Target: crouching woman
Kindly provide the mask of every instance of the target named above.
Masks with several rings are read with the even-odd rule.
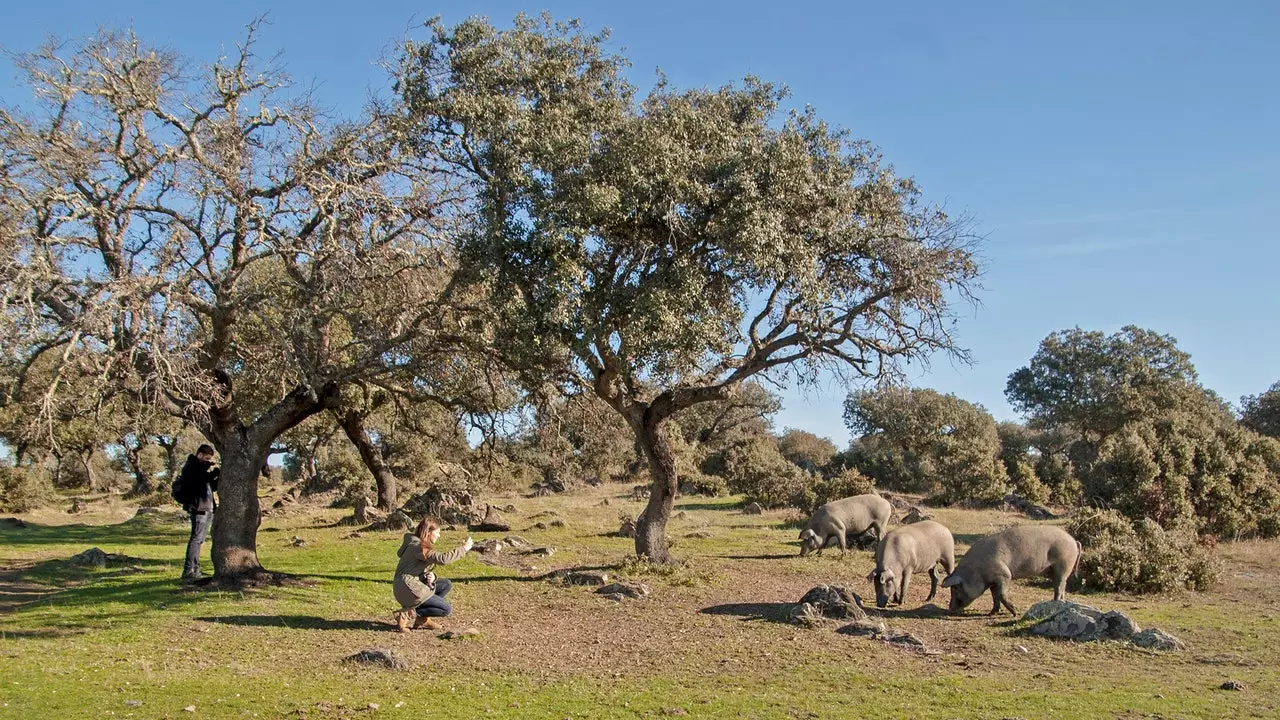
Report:
[[[434,631],[442,627],[433,619],[448,616],[452,608],[445,598],[451,588],[450,580],[436,577],[434,571],[436,566],[449,564],[463,557],[474,545],[469,536],[464,544],[446,553],[437,552],[435,545],[442,532],[436,520],[424,518],[418,525],[414,533],[406,533],[397,554],[400,558],[395,573],[393,586],[395,598],[402,608],[394,614],[399,631],[407,632],[412,628],[425,627]]]

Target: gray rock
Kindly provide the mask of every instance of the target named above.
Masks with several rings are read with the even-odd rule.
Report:
[[[1049,600],[1033,604],[1024,614],[1021,620],[1042,620],[1049,618],[1066,609],[1071,609],[1097,619],[1102,616],[1102,612],[1092,606],[1065,600],[1061,601]]]
[[[1103,612],[1094,607],[1069,601],[1043,601],[1032,606],[1023,616],[1023,620],[1038,620],[1037,624],[1028,630],[1031,634],[1058,639],[1066,639],[1084,642],[1106,640],[1127,641],[1141,629],[1133,619],[1119,611]]]
[[[906,649],[917,650],[922,650],[926,649],[924,641],[920,638],[909,632],[901,631],[893,631],[880,635],[879,638],[888,644],[898,646]]]
[[[510,524],[501,517],[496,508],[491,505],[487,505],[484,517],[481,521],[470,525],[469,530],[477,532],[509,532],[511,528]]]
[[[1076,608],[1068,607],[1045,619],[1028,629],[1031,634],[1050,638],[1086,641],[1095,639],[1099,632],[1099,626],[1098,619]]]
[[[924,514],[922,510],[918,507],[912,506],[902,520],[902,524],[911,524],[927,520],[932,519],[931,515]]]
[[[868,619],[846,624],[838,628],[836,632],[842,634],[854,636],[867,636],[872,637],[884,634],[888,632],[888,628],[884,622],[875,620]]]
[[[502,541],[495,539],[488,539],[474,544],[472,549],[481,554],[491,554],[493,555],[500,554],[504,546]]]
[[[688,512],[682,510],[677,512],[673,516],[674,519],[683,520],[687,520],[691,518]]]
[[[461,640],[478,637],[482,633],[477,629],[472,627],[454,631],[446,631],[438,636],[439,639],[448,640]]]
[[[1185,643],[1174,636],[1156,628],[1148,628],[1132,636],[1130,640],[1136,647],[1160,651],[1179,651],[1187,649]]]
[[[692,539],[708,539],[713,537],[712,533],[708,531],[695,531],[686,534],[685,537]]]
[[[1110,611],[1103,614],[1098,622],[1099,628],[1098,639],[1107,640],[1117,640],[1126,641],[1143,629],[1131,618],[1125,614],[1118,611]]]
[[[1229,680],[1222,683],[1218,689],[1230,691],[1243,691],[1246,687],[1243,683],[1237,680]]]
[[[811,629],[815,629],[834,623],[834,619],[825,617],[813,604],[805,602],[794,605],[789,616],[789,623]]]
[[[759,503],[751,502],[744,506],[742,512],[747,515],[759,515],[763,513],[763,508]]]
[[[609,584],[609,575],[603,571],[566,569],[552,572],[550,578],[566,585],[597,586],[604,586]]]
[[[848,586],[840,584],[814,586],[796,604],[811,604],[819,614],[826,618],[837,619],[863,620],[867,618],[861,597]]]
[[[508,504],[498,509],[504,512],[510,514],[514,514],[518,512],[517,507],[513,504]]]
[[[596,592],[602,595],[608,596],[617,595],[622,598],[639,599],[643,599],[650,594],[650,588],[646,585],[642,583],[632,582],[614,582],[597,589]]]
[[[135,517],[145,515],[160,515],[163,511],[157,507],[143,506],[145,507],[139,507],[135,513]]]
[[[397,651],[379,648],[367,648],[343,659],[343,663],[371,666],[378,666],[394,670],[406,670],[410,668],[409,664]]]
[[[635,520],[628,516],[623,516],[621,519],[621,523],[619,529],[615,534],[619,537],[628,538],[634,538],[636,534],[636,524]]]
[[[534,548],[534,546],[528,541],[521,536],[517,535],[508,535],[502,540],[505,544],[519,551],[526,551]]]
[[[70,563],[78,567],[99,568],[107,568],[108,558],[105,552],[98,548],[94,547],[73,556],[69,560]]]
[[[369,525],[367,529],[375,531],[402,531],[411,530],[416,526],[413,520],[407,513],[402,510],[396,510],[389,514],[388,516]]]
[[[541,557],[550,557],[555,553],[555,549],[551,547],[536,547],[524,551],[520,554]]]

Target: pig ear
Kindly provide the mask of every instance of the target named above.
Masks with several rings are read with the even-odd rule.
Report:
[[[964,580],[956,573],[952,573],[943,580],[942,587],[950,587],[962,584]]]

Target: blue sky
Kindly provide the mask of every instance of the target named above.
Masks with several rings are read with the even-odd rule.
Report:
[[[134,25],[143,38],[206,61],[239,38],[245,24],[267,10],[271,22],[261,35],[262,52],[279,52],[295,79],[315,84],[320,101],[340,111],[357,109],[369,89],[385,85],[376,58],[418,21],[438,13],[450,22],[478,13],[504,24],[520,10],[581,18],[589,28],[611,27],[614,47],[632,58],[632,80],[646,87],[660,67],[676,86],[719,85],[752,74],[791,86],[794,102],[813,104],[824,118],[878,144],[901,173],[916,176],[927,197],[973,219],[986,241],[987,272],[981,307],[961,320],[960,337],[977,364],[959,368],[942,359],[916,381],[982,403],[1000,419],[1014,417],[1002,396],[1006,376],[1027,361],[1045,334],[1072,326],[1111,331],[1130,323],[1172,334],[1193,357],[1203,382],[1230,400],[1262,391],[1280,378],[1280,290],[1274,280],[1280,267],[1280,246],[1271,211],[1280,207],[1280,101],[1275,74],[1280,65],[1280,3],[1105,2],[829,3],[693,2],[452,2],[447,4],[286,2],[97,2],[26,3],[6,8],[0,43],[7,50],[30,50],[50,33],[69,38],[90,33],[99,25]],[[830,381],[807,393],[788,392],[777,425],[799,427],[846,442],[840,406],[847,389]],[[0,73],[0,95],[6,103],[18,100],[8,62]]]

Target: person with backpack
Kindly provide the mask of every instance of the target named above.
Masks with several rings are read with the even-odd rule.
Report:
[[[214,495],[218,486],[219,469],[215,464],[214,449],[206,444],[201,444],[194,455],[189,455],[171,490],[172,497],[191,515],[191,532],[186,551],[183,580],[202,577],[199,562],[201,547],[208,536],[216,506]]]

